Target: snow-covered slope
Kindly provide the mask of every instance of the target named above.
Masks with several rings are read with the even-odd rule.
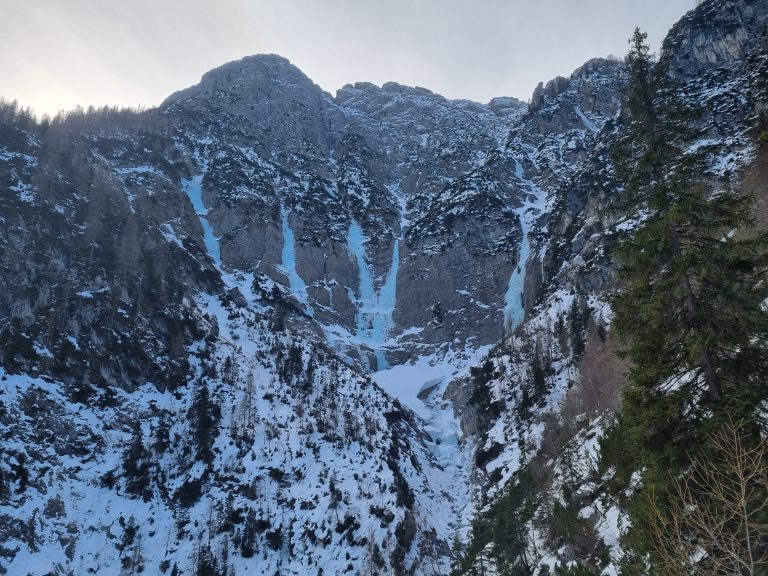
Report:
[[[628,526],[628,518],[620,500],[609,495],[606,487],[615,472],[600,466],[600,440],[619,403],[626,368],[616,355],[618,345],[609,334],[611,313],[606,301],[616,284],[610,248],[617,238],[635,225],[640,215],[620,211],[620,187],[614,171],[610,149],[623,130],[620,116],[608,114],[592,122],[598,129],[585,155],[547,196],[547,207],[538,227],[542,231],[527,274],[533,283],[533,265],[540,266],[535,284],[525,284],[531,290],[526,322],[492,351],[484,365],[471,376],[453,384],[451,392],[461,416],[462,429],[475,431],[476,480],[481,489],[479,518],[499,513],[521,520],[516,551],[519,567],[540,575],[577,564],[597,574],[620,574],[623,551],[620,538]],[[675,26],[665,42],[661,58],[674,71],[682,97],[702,112],[691,120],[691,150],[705,151],[709,170],[702,175],[713,189],[757,194],[758,206],[765,202],[765,191],[751,175],[761,144],[757,136],[765,127],[765,108],[768,101],[768,55],[765,42],[768,17],[763,2],[706,1]],[[575,82],[561,79],[538,89],[533,102],[537,111],[557,110]],[[490,571],[497,556],[491,546],[473,554]]]
[[[610,212],[617,186],[608,152],[618,132],[623,62],[599,58],[534,90],[531,106],[503,97],[486,104],[448,100],[423,88],[357,83],[328,95],[283,57],[255,56],[221,66],[150,112],[75,114],[46,128],[6,113],[0,116],[0,461],[0,572],[27,574],[212,573],[319,574],[447,574],[477,512],[487,511],[525,471],[537,480],[544,506],[528,526],[541,571],[581,555],[602,571],[616,569],[603,552],[619,557],[620,509],[598,495],[600,480],[586,463],[594,457],[605,411],[615,408],[618,367],[588,401],[578,389],[585,366],[606,364],[610,313],[604,301],[614,275],[608,249],[615,235],[632,226],[632,216]],[[755,153],[754,133],[766,103],[764,32],[765,10],[759,1],[707,0],[672,30],[664,50],[689,99],[707,103],[697,145],[711,148],[711,178],[740,175]],[[553,540],[540,526],[555,504],[573,508],[596,537],[574,545]]]
[[[445,573],[459,510],[466,501],[453,490],[457,475],[445,472],[439,444],[425,433],[421,421],[330,347],[290,281],[282,288],[265,276],[226,267],[222,240],[207,221],[213,217],[200,177],[169,164],[130,169],[114,164],[114,149],[124,158],[148,149],[149,142],[125,130],[76,143],[70,155],[57,156],[54,138],[44,143],[27,131],[8,126],[17,148],[5,147],[2,161],[21,192],[4,195],[4,303],[12,320],[3,328],[0,421],[3,439],[0,478],[3,571],[38,574],[160,572],[202,573],[200,566],[232,567],[238,572],[335,574],[370,569],[402,573]],[[290,276],[294,256],[285,245],[280,263]]]

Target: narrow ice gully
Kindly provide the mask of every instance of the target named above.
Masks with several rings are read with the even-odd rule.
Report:
[[[205,207],[202,200],[202,183],[203,175],[194,176],[191,180],[182,179],[182,187],[192,203],[196,213],[198,216],[204,232],[204,241],[207,250],[217,267],[221,268],[221,261],[219,240],[215,235],[207,216],[208,211]]]
[[[283,241],[282,256],[282,267],[288,278],[290,288],[296,298],[304,305],[306,313],[310,316],[314,316],[314,311],[312,307],[309,303],[308,296],[307,285],[298,273],[296,261],[295,236],[289,224],[288,213],[285,209],[281,209],[281,220]]]
[[[202,199],[202,187],[203,173],[190,179],[181,179],[182,188],[189,198],[203,229],[203,237],[206,250],[217,267],[226,286],[230,288],[237,288],[250,304],[252,309],[258,308],[252,287],[254,278],[253,272],[239,272],[230,273],[225,271],[222,264],[220,246],[220,239],[216,236],[208,218],[208,210],[205,206]]]
[[[392,317],[396,302],[396,282],[399,265],[399,248],[397,238],[394,243],[391,265],[384,283],[377,292],[375,288],[371,270],[365,259],[365,245],[366,239],[359,224],[353,220],[349,228],[347,242],[349,252],[355,258],[359,272],[359,282],[358,297],[350,292],[350,297],[357,305],[358,309],[356,317],[356,335],[360,342],[368,346],[374,351],[378,370],[385,370],[388,366],[383,348],[392,326]]]
[[[523,299],[523,293],[526,271],[526,264],[530,256],[531,247],[529,233],[536,219],[544,207],[545,195],[532,181],[523,179],[522,167],[516,160],[516,176],[529,187],[531,194],[527,202],[516,212],[520,220],[522,235],[518,259],[510,278],[505,296],[504,319],[504,329],[512,330],[524,320],[525,314]]]

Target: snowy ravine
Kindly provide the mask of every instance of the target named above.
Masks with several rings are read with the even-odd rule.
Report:
[[[432,523],[447,525],[463,540],[468,536],[475,510],[475,503],[472,496],[473,488],[471,480],[473,444],[472,439],[463,437],[459,421],[455,415],[452,403],[443,396],[450,381],[467,376],[470,366],[479,364],[492,347],[486,346],[476,350],[468,347],[460,353],[450,353],[446,356],[433,355],[420,357],[409,363],[399,365],[373,373],[371,377],[389,396],[395,398],[421,418],[424,424],[423,428],[432,441],[428,446],[442,468],[443,484],[450,487],[450,493],[453,497],[451,506],[442,511],[439,520],[433,518]]]
[[[388,365],[383,348],[392,326],[392,317],[396,302],[396,283],[399,264],[399,249],[398,240],[395,240],[390,268],[384,283],[376,290],[370,268],[365,259],[365,246],[366,239],[359,224],[353,220],[348,230],[347,247],[357,264],[359,272],[359,287],[357,296],[350,291],[350,299],[357,304],[356,327],[356,334],[359,343],[370,347],[375,353],[377,370],[387,369]]]

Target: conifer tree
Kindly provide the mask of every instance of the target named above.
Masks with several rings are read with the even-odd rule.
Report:
[[[754,420],[757,407],[768,395],[768,315],[762,304],[768,297],[768,235],[753,230],[750,214],[752,198],[729,190],[728,183],[713,184],[715,177],[706,178],[707,146],[693,145],[703,137],[696,130],[699,114],[685,103],[682,90],[668,77],[664,62],[657,63],[650,54],[645,34],[635,29],[628,58],[628,88],[622,115],[621,137],[614,149],[614,163],[624,186],[624,209],[637,218],[637,226],[620,241],[615,252],[624,288],[613,298],[614,326],[626,343],[626,355],[631,359],[630,378],[615,436],[621,439],[623,453],[616,462],[624,474],[643,469],[643,491],[656,493],[667,506],[674,496],[670,491],[671,479],[690,465],[689,453],[696,447],[709,451],[707,432],[729,418]],[[630,504],[631,546],[645,558],[654,521],[638,495]]]
[[[218,576],[218,572],[216,559],[213,554],[209,545],[200,545],[195,559],[195,567],[194,576]]]
[[[165,453],[170,447],[170,424],[165,411],[160,413],[157,427],[153,432],[153,439],[151,447],[156,454],[161,455]]]
[[[252,558],[255,552],[257,534],[256,533],[256,526],[257,520],[254,511],[250,508],[249,508],[246,515],[241,542],[241,556],[244,558]]]
[[[192,437],[196,453],[196,457],[206,463],[210,464],[213,459],[212,445],[215,437],[215,421],[207,384],[203,381],[199,380],[195,387],[192,403],[189,414]]]
[[[570,348],[573,355],[574,359],[579,359],[584,352],[586,340],[585,335],[588,325],[590,317],[590,309],[584,296],[580,294],[574,298],[569,312],[570,334]]]
[[[615,327],[628,340],[628,352],[633,361],[631,392],[641,403],[674,391],[677,398],[696,408],[719,403],[741,413],[765,395],[767,317],[760,304],[768,295],[768,286],[765,282],[768,239],[765,234],[743,234],[750,226],[751,197],[711,190],[702,180],[706,149],[692,147],[696,113],[683,104],[678,87],[667,77],[663,63],[657,65],[650,56],[645,34],[636,30],[631,42],[628,91],[624,114],[625,136],[615,149],[614,159],[625,186],[626,208],[634,209],[641,221],[635,231],[621,242],[616,250],[626,288],[614,299]]]
[[[131,441],[123,455],[122,462],[126,485],[126,491],[130,494],[143,497],[144,501],[148,501],[151,496],[149,489],[150,483],[150,468],[149,455],[145,447],[143,439],[143,435],[140,422],[135,420],[132,427]]]

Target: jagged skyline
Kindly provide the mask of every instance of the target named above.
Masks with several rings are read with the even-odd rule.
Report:
[[[30,4],[6,3],[0,29],[4,42],[0,52],[0,95],[47,114],[79,105],[156,105],[176,88],[195,84],[204,72],[227,61],[258,53],[276,53],[288,58],[331,94],[348,82],[369,81],[380,85],[387,81],[423,86],[451,98],[465,98],[484,102],[495,96],[514,96],[526,101],[538,82],[565,75],[591,57],[625,54],[627,39],[635,25],[647,30],[655,50],[672,23],[695,4],[695,0],[652,1],[646,2],[590,0],[577,6],[560,0],[536,2],[488,0],[480,6],[456,0],[392,0],[385,3],[338,0],[269,3],[265,1],[225,0],[220,2],[167,0],[161,3],[141,0],[129,3],[108,0],[95,4],[82,0],[64,3],[43,0]]]

